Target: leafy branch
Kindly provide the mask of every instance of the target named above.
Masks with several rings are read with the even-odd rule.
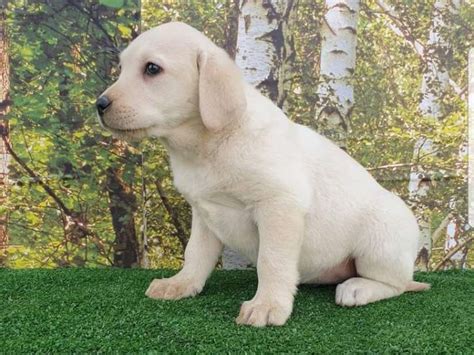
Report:
[[[4,125],[0,125],[0,134],[6,149],[15,162],[19,164],[24,171],[36,182],[40,185],[47,194],[54,200],[58,207],[65,217],[65,224],[68,231],[76,231],[81,233],[85,236],[90,236],[97,248],[100,254],[104,256],[112,264],[114,263],[109,259],[108,255],[105,251],[105,245],[102,239],[93,231],[92,231],[88,225],[81,221],[80,214],[68,208],[62,200],[49,185],[24,162],[13,149],[9,140],[8,131]]]
[[[426,52],[426,46],[412,34],[409,28],[402,20],[402,19],[392,6],[388,4],[383,0],[377,0],[376,3],[381,9],[383,14],[385,14],[390,20],[388,27],[397,35],[405,39],[405,40],[419,57],[425,65],[428,61]],[[453,79],[449,78],[449,83],[457,95],[458,95],[464,100],[466,96],[467,87],[461,88]],[[379,17],[378,13],[375,15]]]

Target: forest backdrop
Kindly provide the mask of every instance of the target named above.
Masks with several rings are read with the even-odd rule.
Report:
[[[174,189],[166,153],[157,141],[147,140],[138,145],[129,145],[115,139],[98,126],[94,104],[97,97],[118,76],[117,61],[119,52],[142,31],[168,21],[183,21],[202,31],[234,57],[248,81],[257,86],[286,112],[293,121],[310,126],[332,139],[366,167],[381,184],[406,200],[418,216],[422,232],[418,265],[421,270],[473,266],[473,257],[469,250],[473,236],[467,221],[467,54],[474,45],[474,5],[468,0],[429,0],[425,1],[353,0],[258,0],[169,1],[161,0],[74,0],[12,1],[0,0],[0,83],[0,266],[15,267],[100,266],[180,267],[190,228],[190,208]],[[228,265],[240,264],[229,251]]]

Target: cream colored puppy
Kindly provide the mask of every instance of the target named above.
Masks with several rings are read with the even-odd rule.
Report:
[[[171,278],[153,280],[146,293],[149,297],[159,299],[178,299],[195,295],[201,292],[225,245],[244,255],[257,266],[258,286],[255,296],[242,304],[237,323],[258,326],[285,324],[292,311],[294,297],[299,283],[338,283],[335,302],[342,306],[357,306],[399,295],[408,290],[421,290],[429,286],[411,281],[419,231],[415,217],[400,199],[380,186],[362,166],[331,142],[308,128],[291,122],[280,109],[243,80],[240,71],[226,53],[198,31],[183,23],[168,23],[141,34],[121,55],[121,73],[119,78],[96,102],[103,125],[119,137],[136,140],[146,137],[157,137],[168,149],[176,186],[192,207],[192,231],[186,251],[183,269]]]

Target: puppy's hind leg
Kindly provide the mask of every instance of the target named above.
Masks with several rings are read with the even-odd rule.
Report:
[[[362,277],[353,277],[338,285],[336,289],[336,304],[349,307],[363,305],[387,298],[395,297],[405,292],[413,292],[424,291],[430,289],[430,285],[428,284],[414,281],[409,281],[403,282],[390,277],[379,277],[385,281],[385,282]],[[370,272],[365,272],[362,268],[362,274],[378,277]]]
[[[393,297],[400,295],[403,291],[399,288],[380,282],[360,277],[355,277],[347,280],[341,284],[338,285],[336,289],[336,304],[348,307],[365,305],[380,300]]]
[[[403,218],[398,218],[404,223],[390,223],[390,221],[378,221],[379,225],[372,225],[372,231],[365,231],[358,247],[354,254],[357,273],[358,277],[350,278],[336,287],[336,303],[342,306],[358,306],[397,296],[407,291],[417,291],[428,288],[429,285],[414,282],[412,279],[417,246],[418,230],[415,218],[410,214],[401,213]]]
[[[376,255],[362,255],[356,258],[355,262],[357,273],[360,277],[353,277],[338,285],[336,289],[336,304],[343,306],[359,306],[378,301],[384,299],[398,296],[406,290],[406,286],[411,282],[412,270],[413,266],[410,267],[411,260],[395,257],[388,256],[384,259],[378,257],[377,252]]]

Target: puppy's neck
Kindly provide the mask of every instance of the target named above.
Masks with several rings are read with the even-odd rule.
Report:
[[[200,118],[195,118],[186,121],[177,127],[168,129],[164,132],[160,132],[159,139],[167,149],[171,157],[174,157],[187,160],[194,160],[202,158],[202,154],[206,151],[206,145],[209,135]]]
[[[193,164],[215,159],[223,144],[227,144],[229,138],[238,132],[240,128],[240,124],[232,124],[218,132],[209,131],[204,125],[200,117],[194,119],[188,120],[177,127],[160,133],[159,139],[168,150],[171,160],[175,160],[186,161]]]

